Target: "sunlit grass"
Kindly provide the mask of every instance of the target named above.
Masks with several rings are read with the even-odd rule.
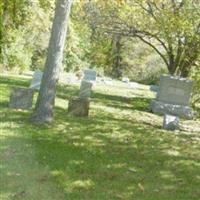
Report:
[[[35,126],[29,123],[30,111],[12,110],[8,108],[9,94],[12,86],[28,87],[29,80],[7,77],[1,77],[0,83],[1,97],[0,95],[1,122],[0,126],[1,130],[0,135],[1,142],[0,149],[0,188],[2,200],[20,199],[33,200],[63,200],[67,199],[74,200],[130,200],[134,199],[147,200],[199,200],[200,194],[200,133],[184,132],[173,132],[161,130],[162,117],[149,113],[149,104],[154,94],[146,90],[121,89],[97,86],[93,92],[89,118],[79,118],[71,117],[67,112],[68,98],[78,94],[79,86],[58,86],[55,113],[55,119],[52,125],[44,126]],[[197,124],[197,120],[190,123]]]

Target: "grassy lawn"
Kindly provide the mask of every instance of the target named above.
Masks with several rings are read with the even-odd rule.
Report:
[[[122,88],[96,86],[93,92],[89,118],[77,118],[69,116],[67,112],[68,101],[70,97],[78,94],[78,86],[63,85],[58,87],[55,112],[55,120],[51,126],[35,126],[29,123],[28,119],[31,111],[12,110],[8,108],[10,89],[14,86],[28,87],[29,80],[20,78],[0,76],[0,112],[1,116],[0,131],[0,199],[7,200],[79,200],[200,200],[200,133],[189,131],[173,132],[161,130],[162,117],[153,114],[148,112],[148,106],[154,94],[143,88],[138,90]],[[188,122],[181,122],[195,127],[200,124],[199,120]]]

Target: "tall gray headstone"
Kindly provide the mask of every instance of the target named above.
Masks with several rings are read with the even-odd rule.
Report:
[[[88,81],[82,80],[81,83],[79,95],[80,98],[89,98],[91,96],[92,84],[92,83]]]
[[[175,104],[188,106],[192,91],[193,85],[193,81],[185,79],[185,78],[174,77],[165,75],[162,75],[160,79],[160,84],[159,89],[157,95],[157,100],[163,102]]]
[[[34,72],[36,73],[33,74],[33,79],[32,80],[29,88],[37,90],[41,89],[40,88],[41,82],[43,74],[44,73],[39,70],[38,70]]]
[[[170,76],[168,75],[162,75],[160,79],[160,83],[156,99],[152,101],[151,105],[151,109],[154,113],[163,114],[170,114],[189,119],[192,119],[194,114],[192,109],[189,105],[192,92],[193,85],[193,81],[183,78]]]
[[[96,75],[97,77],[96,72],[95,70],[87,69],[88,70],[84,70],[84,75],[83,79],[89,81],[96,81]]]
[[[33,94],[34,94],[32,89],[26,88],[13,88],[12,93],[11,91],[9,106],[10,108],[21,109],[30,109],[32,106],[33,98]]]

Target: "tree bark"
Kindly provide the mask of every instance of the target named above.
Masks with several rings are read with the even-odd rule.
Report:
[[[53,119],[53,111],[56,93],[56,84],[58,80],[60,66],[62,62],[64,45],[66,37],[67,29],[69,21],[69,16],[72,4],[72,0],[57,0],[51,35],[49,43],[48,52],[44,70],[44,72],[39,93],[37,100],[36,106],[34,111],[30,118],[32,122],[39,124],[50,123]]]
[[[113,77],[117,78],[121,78],[122,76],[122,68],[121,63],[122,59],[121,54],[121,50],[122,46],[121,41],[121,37],[122,36],[118,35],[113,39],[114,41],[114,53],[115,57],[114,61],[113,65],[114,64],[112,72]]]

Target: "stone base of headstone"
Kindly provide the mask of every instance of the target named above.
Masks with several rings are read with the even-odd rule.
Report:
[[[11,91],[9,106],[10,108],[21,109],[30,109],[32,108],[33,96],[34,93],[32,89],[28,88],[13,88],[12,93]]]
[[[165,114],[164,116],[163,123],[163,129],[168,130],[174,131],[175,130],[179,130],[179,118],[176,116],[169,115]]]
[[[89,108],[90,102],[90,98],[84,98],[76,97],[69,100],[68,108],[68,111],[71,115],[79,117],[87,117],[89,114]]]
[[[162,115],[166,114],[173,115],[183,118],[188,119],[193,119],[194,117],[194,112],[192,108],[188,106],[178,105],[174,104],[170,104],[159,101],[153,100],[151,103],[150,108],[153,113],[161,114]]]

